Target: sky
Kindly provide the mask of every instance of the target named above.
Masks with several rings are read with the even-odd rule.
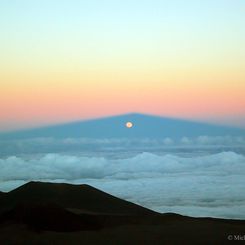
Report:
[[[184,0],[121,0],[35,0],[2,0],[0,6],[0,131],[12,130],[83,119],[94,118],[110,115],[137,112],[245,127],[245,16],[245,2],[241,0]]]

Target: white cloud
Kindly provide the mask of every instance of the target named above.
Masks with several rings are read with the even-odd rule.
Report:
[[[183,143],[184,145],[187,144],[188,145],[189,144],[193,144],[193,143],[191,139],[187,137],[183,137],[183,139],[182,137],[180,141],[182,145]]]
[[[105,151],[110,152],[123,150],[126,151],[132,150],[145,151],[151,151],[153,152],[159,149],[177,149],[181,148],[192,149],[204,149],[211,148],[220,151],[220,149],[233,150],[238,147],[245,149],[245,137],[221,136],[200,136],[195,138],[185,137],[178,139],[171,138],[155,139],[151,139],[147,138],[143,139],[113,138],[96,139],[90,138],[66,138],[62,139],[50,138],[41,138],[21,139],[0,141],[0,147],[1,151],[0,156],[4,156],[35,153],[47,153],[51,152],[53,153],[70,152]]]
[[[245,156],[232,152],[221,152],[221,153],[202,156],[182,157],[174,155],[168,154],[162,156],[149,153],[144,153],[131,157],[120,159],[113,159],[102,157],[84,157],[76,155],[48,154],[38,157],[38,156],[26,158],[13,156],[0,159],[0,190],[4,191],[12,189],[28,181],[33,180],[75,183],[87,183],[112,194],[140,204],[147,207],[163,212],[171,211],[189,215],[204,216],[210,216],[234,218],[245,218]]]

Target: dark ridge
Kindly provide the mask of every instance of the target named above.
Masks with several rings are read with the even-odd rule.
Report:
[[[78,214],[63,208],[56,204],[50,203],[38,203],[26,202],[24,201],[7,210],[0,215],[0,228],[5,225],[22,224],[27,225],[30,230],[37,232],[44,231],[71,232],[85,230],[100,230],[106,228],[110,228],[118,226],[131,225],[158,225],[175,221],[185,220],[187,217],[174,214],[164,215],[132,215],[100,214],[95,213],[91,214],[83,213]]]
[[[3,199],[7,194],[5,192],[1,192],[0,190],[0,202],[1,204],[1,199]],[[0,206],[1,206],[1,205],[0,204]],[[1,209],[1,208],[0,207],[0,209]]]
[[[171,213],[160,214],[131,203],[112,196],[88,185],[81,185],[59,184],[35,182],[30,182],[0,197],[0,241],[4,241],[4,244],[98,244],[116,244],[120,245],[129,244],[146,244],[198,245],[217,244],[228,245],[240,243],[235,240],[239,235],[242,240],[245,228],[245,221],[239,220],[231,220],[208,218],[193,218]]]
[[[77,209],[82,210],[87,212],[91,212],[105,214],[132,214],[137,215],[158,214],[153,211],[135,204],[118,198],[99,190],[88,185],[78,185],[50,183],[36,182],[30,182],[8,193],[4,199],[2,206],[8,207],[12,207],[17,204],[23,201],[27,202],[46,203],[54,203],[64,208]]]
[[[96,230],[101,228],[97,221],[85,215],[80,215],[80,216],[66,210],[55,204],[49,203],[44,204],[30,203],[23,202],[17,205],[10,210],[3,213],[0,217],[0,224],[23,224],[28,225],[29,228],[36,231],[47,230],[51,231],[64,232],[69,232],[83,230]]]

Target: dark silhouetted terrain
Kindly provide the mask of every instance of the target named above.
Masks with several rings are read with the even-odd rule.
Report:
[[[49,183],[35,182],[30,182],[14,190],[9,192],[2,201],[1,207],[4,208],[14,207],[17,203],[18,204],[22,202],[33,203],[54,203],[64,208],[79,209],[83,210],[83,212],[90,212],[110,214],[136,214],[140,215],[152,213],[154,212],[152,211],[132,203],[123,200],[98,190],[88,185],[78,185]]]
[[[183,244],[194,245],[203,244],[207,245],[240,244],[243,242],[227,240],[228,235],[244,235],[245,227],[245,221],[208,218],[194,218],[183,216],[176,214],[160,214],[132,203],[120,199],[98,190],[88,185],[81,185],[59,184],[35,182],[30,182],[8,193],[0,193],[0,238],[1,244],[116,244]]]

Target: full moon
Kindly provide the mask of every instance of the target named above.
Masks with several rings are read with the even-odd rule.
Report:
[[[127,128],[132,128],[133,127],[133,123],[132,122],[128,122],[125,124]]]

